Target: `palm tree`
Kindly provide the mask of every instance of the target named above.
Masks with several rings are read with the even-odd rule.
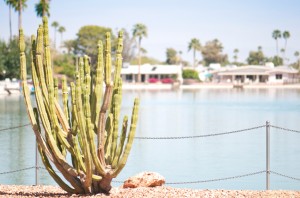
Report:
[[[285,52],[283,57],[283,61],[285,58],[286,49],[287,45],[287,41],[290,37],[291,36],[289,32],[290,31],[284,31],[282,35],[285,41],[285,47],[284,48]]]
[[[182,65],[182,53],[184,53],[180,50],[178,51],[179,57],[179,63],[181,67]]]
[[[4,0],[7,5],[8,5],[9,9],[9,22],[10,36],[10,41],[12,41],[12,30],[11,15],[11,10],[12,4],[11,0]]]
[[[299,59],[299,55],[300,55],[299,51],[297,51],[294,53],[294,57],[295,56],[297,60],[296,60],[298,67],[299,71],[300,70],[299,63],[300,63]]]
[[[188,46],[188,51],[193,50],[193,66],[195,69],[196,65],[196,51],[200,51],[201,49],[201,45],[199,39],[194,38],[192,39],[191,40]]]
[[[258,46],[258,52],[262,52],[262,46]]]
[[[27,7],[26,2],[28,0],[8,0],[9,2],[9,3],[13,9],[17,12],[18,12],[18,28],[21,29],[22,27],[22,11],[25,10],[23,9]]]
[[[61,46],[63,42],[63,34],[66,30],[65,27],[61,26],[58,28],[58,31],[61,35]]]
[[[35,10],[38,17],[43,17],[47,15],[49,18],[50,14],[49,9],[50,8],[49,4],[49,0],[40,0],[39,2],[35,4]]]
[[[56,36],[57,28],[59,27],[59,23],[57,21],[53,21],[55,22],[52,22],[51,26],[54,27],[54,47],[56,50]]]
[[[138,82],[141,82],[141,75],[140,71],[141,61],[141,42],[143,37],[147,37],[148,33],[147,31],[147,27],[143,24],[140,23],[136,24],[135,24],[133,28],[133,37],[134,39],[138,39],[138,43],[137,41],[138,47],[138,61],[139,59],[138,64],[139,62],[138,69]]]
[[[233,58],[234,58],[236,64],[238,57],[237,55],[239,51],[236,47],[236,49],[234,49],[234,54]]]
[[[283,61],[284,63],[284,57],[285,49],[283,48],[281,48],[280,52],[281,52]]]
[[[278,47],[278,39],[281,38],[281,31],[277,29],[278,30],[274,30],[272,34],[272,36],[276,41],[276,48],[277,56],[279,56]]]

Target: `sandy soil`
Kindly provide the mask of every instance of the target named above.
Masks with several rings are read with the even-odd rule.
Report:
[[[100,194],[87,196],[74,195],[70,195],[66,193],[58,187],[50,186],[27,186],[5,185],[0,185],[0,197],[62,197],[101,197],[110,198],[108,197],[117,198],[136,198],[145,197],[162,198],[162,197],[166,198],[170,197],[174,198],[181,197],[256,197],[273,197],[286,197],[293,198],[300,197],[300,191],[289,191],[285,190],[283,191],[279,190],[273,191],[263,191],[241,190],[203,190],[181,189],[164,186],[160,187],[148,188],[139,188],[133,189],[113,188],[109,195]]]

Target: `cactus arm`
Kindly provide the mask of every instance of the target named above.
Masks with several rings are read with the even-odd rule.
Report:
[[[63,106],[64,116],[65,116],[67,121],[68,121],[69,124],[70,122],[69,114],[68,101],[68,92],[67,83],[66,76],[63,76],[62,79],[62,92],[63,102]]]
[[[54,96],[55,100],[58,100],[58,78],[54,78],[53,81],[54,79]]]
[[[106,38],[105,55],[105,65],[104,69],[105,77],[105,82],[106,86],[111,85],[111,63],[112,65],[111,60],[111,36],[109,32],[106,33]]]
[[[41,145],[39,143],[38,145],[38,149],[43,163],[47,170],[51,176],[62,189],[70,193],[78,193],[76,190],[70,187],[56,174],[51,165],[49,161],[47,156],[48,156],[43,150]],[[38,112],[36,108],[33,108],[34,112],[35,118],[37,122],[37,129],[40,134],[41,134],[40,123],[39,125],[38,116]]]
[[[45,80],[45,73],[43,65],[42,54],[44,53],[43,51],[44,27],[40,24],[37,34],[38,34],[36,43],[35,54],[35,59],[37,75],[37,79],[39,83],[42,90],[43,98],[45,101],[45,103],[48,103],[48,93],[47,86]],[[69,127],[66,121],[62,117],[62,112],[57,101],[55,101],[56,112],[58,112],[58,117],[64,129],[64,131],[68,131]],[[45,68],[49,79],[47,80],[53,87],[53,80],[49,75],[51,74],[51,70],[50,73],[49,71],[47,72],[48,67],[46,68]],[[47,113],[51,110],[47,109]],[[51,55],[49,54],[46,56],[48,57]],[[51,62],[50,58],[47,59]],[[47,53],[50,53],[49,49]],[[46,42],[47,45],[47,39],[45,42]],[[50,69],[51,69],[51,65],[50,64]]]
[[[118,134],[119,122],[120,110],[121,96],[119,94],[115,94],[113,97],[113,103],[112,107],[113,111],[113,132],[112,139],[111,154],[111,158],[114,159],[115,154],[117,147]],[[113,166],[112,168],[114,168]]]
[[[45,17],[43,17],[43,35],[44,53],[44,62],[45,70],[46,83],[47,87],[53,87],[54,85],[52,71],[51,55],[49,42],[48,25],[48,19]]]
[[[67,136],[67,132],[70,131],[70,127],[68,121],[64,115],[63,111],[60,106],[57,100],[55,100],[54,103],[55,107],[55,111],[57,115],[58,120],[61,125],[63,129],[64,134],[65,133],[64,135]]]
[[[117,84],[118,78],[120,77],[122,64],[122,59],[123,43],[123,33],[121,30],[118,35],[117,49],[116,52],[116,67],[114,75],[115,76],[114,80],[114,84]]]
[[[122,157],[121,157],[117,166],[116,169],[113,170],[112,174],[111,174],[113,178],[117,176],[123,168],[125,165],[131,149],[136,129],[137,120],[138,116],[139,103],[139,99],[136,98],[134,102],[134,107],[132,113],[130,130],[127,141]]]
[[[94,138],[93,139],[94,134],[92,130],[92,125],[90,121],[88,123],[87,140],[90,150],[89,150],[91,154],[92,160],[94,163],[95,167],[97,171],[100,175],[105,175],[105,168],[100,162],[97,156]],[[93,175],[94,180],[96,177],[96,175]]]
[[[37,76],[41,86],[42,92],[44,96],[46,101],[47,101],[48,97],[47,86],[46,88],[45,78],[45,74],[44,70],[42,57],[43,51],[43,27],[44,26],[40,25],[37,32],[36,54],[36,58]]]
[[[99,118],[97,126],[97,138],[98,136],[97,143],[98,157],[101,163],[105,166],[105,156],[104,152],[105,140],[105,125],[106,113],[110,106],[111,101],[112,97],[113,87],[111,84],[111,42],[110,33],[106,33],[105,57],[105,63],[104,72],[106,88],[105,91],[99,116]]]
[[[25,45],[24,34],[22,29],[20,29],[19,32],[19,41],[20,57],[20,61],[21,69],[20,67],[21,74],[21,78],[22,82],[26,82],[27,78],[26,62],[25,49]],[[31,39],[34,40],[34,39],[35,38]]]
[[[94,90],[91,102],[91,109],[95,110],[92,113],[92,122],[95,127],[97,127],[101,105],[101,101],[103,94],[103,45],[101,41],[99,41],[98,44],[97,64],[96,68],[96,72],[95,81]]]
[[[78,115],[78,124],[80,129],[83,146],[83,151],[84,159],[86,170],[86,178],[83,178],[83,184],[86,191],[87,191],[89,186],[91,185],[92,169],[91,159],[90,150],[88,144],[86,135],[87,131],[88,128],[86,127],[85,118],[83,110],[82,101],[82,95],[81,93],[82,87],[80,87],[77,83],[76,85],[76,108]]]
[[[117,150],[112,163],[112,167],[114,168],[116,167],[118,163],[120,158],[123,151],[125,141],[126,137],[127,130],[128,124],[128,118],[126,115],[123,120],[122,129],[122,131],[118,147],[117,146]]]
[[[42,147],[45,152],[49,155],[50,155],[50,153],[48,148],[43,138],[39,132],[38,133],[37,122],[34,115],[33,109],[30,98],[29,88],[27,84],[26,64],[25,49],[25,44],[23,31],[24,30],[20,29],[19,34],[19,39],[20,57],[20,61],[21,69],[20,67],[21,72],[22,88],[27,111],[28,116],[29,116],[32,127],[38,142]],[[33,35],[31,38],[33,44],[35,44],[35,39]],[[34,51],[33,53],[34,48],[32,48],[31,53],[31,57],[33,56]],[[35,61],[31,58],[31,63],[34,64],[33,61]],[[32,71],[35,72],[35,70]]]
[[[48,140],[49,146],[49,147],[52,151],[54,158],[53,160],[57,159],[58,162],[62,164],[63,168],[68,172],[74,177],[78,176],[77,175],[77,171],[75,170],[70,166],[69,166],[67,162],[65,162],[64,158],[58,148],[55,141],[52,133],[51,130],[48,118],[46,116],[46,111],[44,107],[41,103],[43,103],[42,98],[42,94],[40,89],[39,86],[35,86],[35,90],[39,112],[46,134],[46,139]],[[34,78],[35,78],[34,74],[33,77]]]
[[[39,151],[42,161],[48,172],[51,176],[62,189],[69,193],[80,193],[80,191],[78,191],[70,187],[56,174],[51,165],[46,155],[39,146]]]
[[[84,92],[83,88],[85,87],[84,82],[84,61],[82,57],[80,57],[79,60],[79,77],[80,83],[79,83],[82,88],[81,92],[83,93]],[[76,84],[78,84],[77,81]]]
[[[61,153],[56,144],[56,142],[52,133],[52,131],[49,125],[49,121],[45,116],[46,113],[45,112],[44,106],[41,104],[40,103],[42,102],[41,95],[39,87],[36,87],[36,95],[38,103],[39,113],[41,117],[42,122],[46,133],[46,137],[48,140],[49,145],[55,157],[58,161],[64,165],[65,169],[69,171],[71,175],[73,175],[75,178],[77,175],[77,171],[75,170],[70,166],[68,164],[65,160],[63,155]]]
[[[104,152],[105,140],[105,126],[106,120],[105,122],[106,113],[109,108],[109,103],[110,105],[112,95],[113,87],[110,85],[106,85],[106,87],[103,102],[102,106],[100,111],[98,124],[97,131],[97,137],[98,135],[97,143],[98,149],[97,147],[98,153],[98,157],[101,163],[101,164],[105,166],[105,156]]]
[[[91,130],[92,126],[92,125],[89,121],[88,123],[89,129],[87,133],[87,139],[89,143],[90,150],[92,159],[94,163],[96,169],[101,175],[105,175],[105,169],[104,171],[105,167],[100,162],[98,157],[97,156],[95,142],[93,137],[94,135],[93,131]]]
[[[105,140],[105,149],[104,147],[105,155],[105,159],[107,164],[111,164],[111,148],[110,150],[112,142],[113,126],[113,115],[114,114],[110,113],[106,121],[106,125],[105,129],[107,133]]]

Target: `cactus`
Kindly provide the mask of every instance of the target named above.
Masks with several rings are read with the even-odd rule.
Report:
[[[53,78],[49,40],[47,18],[43,18],[43,24],[38,27],[37,37],[31,36],[31,67],[35,93],[36,107],[32,106],[29,90],[26,80],[26,64],[24,36],[22,28],[19,33],[19,40],[22,87],[27,110],[36,138],[41,159],[49,173],[62,189],[70,193],[83,194],[97,193],[102,192],[106,193],[110,191],[112,179],[116,177],[124,167],[131,149],[136,129],[136,125],[138,116],[139,100],[135,99],[132,113],[130,129],[128,131],[128,117],[124,116],[122,126],[119,133],[119,121],[122,96],[122,80],[120,76],[120,71],[122,63],[122,31],[118,36],[114,75],[112,79],[112,68],[110,34],[106,33],[105,48],[100,40],[98,44],[98,57],[95,74],[91,75],[91,66],[87,55],[80,59],[79,69],[76,73],[76,81],[70,84],[70,91],[68,91],[66,78],[62,78],[62,108],[59,103],[58,86],[58,80]],[[62,176],[56,174],[54,167],[60,171]],[[72,160],[67,160],[65,156],[70,156]],[[102,88],[105,83],[105,92]]]

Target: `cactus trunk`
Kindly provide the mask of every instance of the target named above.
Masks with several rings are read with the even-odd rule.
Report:
[[[23,31],[21,28],[19,40],[21,69],[21,74],[23,93],[27,110],[37,142],[42,161],[49,173],[62,189],[70,193],[85,194],[105,192],[110,192],[112,179],[116,177],[125,165],[132,146],[137,123],[139,100],[135,99],[131,118],[131,122],[129,131],[127,130],[128,122],[127,116],[124,117],[122,128],[119,130],[120,111],[122,96],[122,80],[120,76],[122,61],[121,55],[123,46],[122,33],[121,31],[118,36],[118,44],[116,54],[114,75],[112,79],[112,68],[110,34],[106,33],[105,49],[100,40],[98,44],[98,57],[95,75],[91,75],[91,68],[89,57],[80,58],[80,67],[76,73],[76,81],[70,84],[70,93],[68,92],[67,79],[63,76],[62,83],[62,107],[59,105],[58,80],[53,78],[48,31],[48,23],[47,18],[43,17],[43,24],[38,28],[37,37],[32,36],[31,55],[31,60],[32,78],[34,83],[35,93],[34,93],[37,106],[33,107],[30,99],[29,90],[27,83],[25,48]],[[59,170],[62,174],[62,177],[56,174],[55,169]],[[71,157],[71,162],[66,159],[68,152]],[[105,85],[105,91],[103,95],[103,85]],[[71,100],[67,99],[69,94],[71,95]]]

